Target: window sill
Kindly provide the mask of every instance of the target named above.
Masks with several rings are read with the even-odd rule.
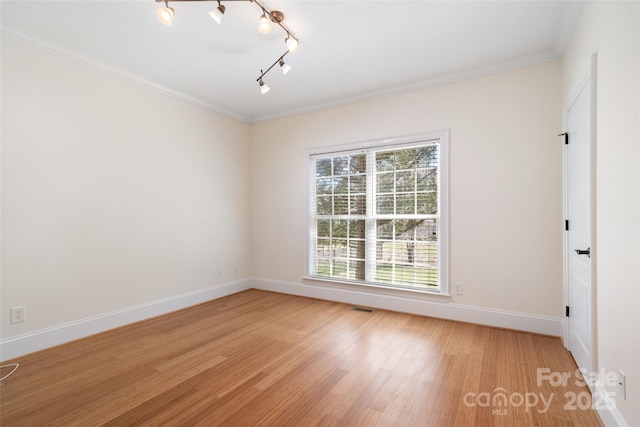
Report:
[[[424,289],[417,289],[401,287],[380,285],[373,283],[353,281],[348,280],[332,279],[324,277],[312,276],[304,276],[302,280],[332,284],[345,285],[376,289],[385,291],[385,293],[394,294],[415,294],[422,295],[426,297],[432,297],[435,299],[448,301],[451,294],[438,291]]]

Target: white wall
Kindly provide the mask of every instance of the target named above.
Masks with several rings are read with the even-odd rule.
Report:
[[[589,2],[584,4],[562,61],[563,101],[567,96],[593,52],[597,52],[597,198],[597,323],[598,343],[596,356],[600,367],[608,372],[615,372],[621,368],[627,375],[628,396],[626,401],[613,386],[606,390],[615,393],[617,407],[630,427],[640,425],[640,303],[638,296],[640,285],[640,238],[640,149],[640,93],[640,2]]]
[[[463,282],[465,295],[450,298],[454,303],[560,318],[562,314],[562,223],[561,166],[562,144],[557,135],[561,128],[561,110],[559,62],[553,62],[537,66],[362,103],[252,125],[251,161],[252,245],[251,259],[252,271],[255,277],[300,284],[304,275],[305,195],[304,150],[310,148],[450,129],[451,164],[450,219],[450,281]]]
[[[153,301],[216,286],[248,276],[248,174],[247,169],[249,129],[247,125],[10,40],[2,38],[2,249],[1,326],[3,339]],[[9,307],[25,305],[27,322],[9,325]],[[217,279],[217,268],[223,269],[223,278]],[[233,266],[238,266],[240,274],[233,276]]]

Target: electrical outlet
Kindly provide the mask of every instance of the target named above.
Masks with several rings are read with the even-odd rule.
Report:
[[[238,275],[239,273],[239,268],[238,266],[234,266],[233,273],[234,271],[234,275]]]
[[[622,370],[618,370],[618,391],[622,396],[625,401],[627,397],[626,394],[626,375]]]
[[[218,279],[222,278],[223,273],[222,270],[223,269],[218,269],[217,272],[217,277]]]
[[[14,307],[10,309],[11,320],[10,323],[13,324],[23,322],[25,321],[25,306],[20,306],[18,307]]]
[[[461,282],[453,282],[453,294],[456,295],[462,295],[463,293],[463,286]]]

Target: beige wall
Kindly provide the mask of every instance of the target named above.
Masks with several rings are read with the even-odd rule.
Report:
[[[4,38],[2,42],[2,282],[1,323],[3,339],[52,326],[206,288],[248,276],[247,249],[248,198],[247,193],[248,125],[132,84]],[[24,305],[27,309],[27,322],[9,326],[9,307]],[[216,269],[223,269],[223,279],[217,279]],[[239,266],[240,274],[233,277],[233,266]]]
[[[640,252],[640,186],[640,131],[638,127],[640,115],[640,2],[589,2],[583,6],[562,61],[563,101],[587,64],[591,54],[597,52],[597,190],[597,267],[597,322],[598,343],[596,354],[599,367],[611,373],[621,369],[627,374],[628,400],[623,399],[614,386],[606,390],[615,393],[616,405],[630,426],[640,425],[640,317],[639,302],[640,274],[639,268]]]
[[[562,316],[562,221],[561,166],[562,144],[556,136],[561,128],[561,110],[559,62],[553,62],[537,66],[381,99],[252,125],[251,148],[251,237],[251,262],[253,275],[262,278],[300,283],[304,274],[305,208],[305,194],[304,149],[450,129],[450,282],[463,282],[464,295],[450,298],[455,303],[557,317]]]

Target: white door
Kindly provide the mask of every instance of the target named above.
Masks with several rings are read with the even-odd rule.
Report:
[[[592,295],[591,264],[593,262],[591,238],[591,146],[592,130],[591,126],[592,96],[591,78],[587,77],[576,88],[565,106],[566,122],[565,167],[565,203],[566,219],[565,256],[566,302],[568,307],[567,330],[567,348],[572,354],[578,366],[589,372],[593,371],[593,354],[594,342],[592,326]]]

